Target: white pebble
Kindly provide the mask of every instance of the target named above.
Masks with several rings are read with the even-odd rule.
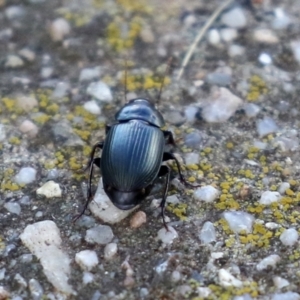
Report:
[[[164,227],[159,230],[157,235],[158,239],[162,241],[163,244],[167,245],[172,243],[174,239],[178,237],[178,233],[177,232],[172,226],[168,226],[168,232]]]
[[[207,202],[207,203],[215,201],[218,197],[220,193],[216,188],[210,185],[206,186],[205,186],[198,188],[195,190],[193,195],[196,200]]]
[[[270,266],[271,267],[275,267],[275,266],[280,260],[281,259],[279,255],[275,254],[272,254],[263,259],[256,265],[256,269],[259,271],[260,271],[264,270]]]
[[[224,269],[220,269],[218,273],[219,281],[221,286],[226,287],[224,288],[233,287],[231,286],[238,288],[242,287],[242,285],[243,285],[241,281],[237,279],[226,270]]]
[[[50,26],[49,31],[51,37],[54,42],[62,41],[65,37],[65,36],[69,34],[71,30],[70,24],[63,18],[58,18],[52,22]]]
[[[258,61],[263,65],[267,65],[272,64],[272,57],[268,54],[264,52],[260,54],[258,58]]]
[[[36,175],[37,171],[33,168],[29,167],[24,167],[16,174],[15,178],[15,182],[18,184],[29,184],[36,180]]]
[[[167,196],[166,202],[168,203],[175,204],[179,204],[180,202],[179,197],[178,199],[178,195],[174,194],[174,195]]]
[[[86,231],[85,240],[87,243],[94,244],[106,245],[106,244],[110,243],[114,236],[113,232],[110,226],[104,225],[98,225]]]
[[[104,249],[104,258],[107,260],[109,260],[113,258],[116,254],[118,250],[117,244],[115,243],[110,243],[106,245]]]
[[[33,299],[41,299],[44,293],[43,287],[41,285],[36,279],[33,278],[29,280],[29,288],[32,300]]]
[[[54,91],[52,93],[51,98],[54,99],[59,99],[67,96],[68,93],[70,89],[70,84],[68,82],[60,81],[56,84]]]
[[[3,142],[6,138],[6,127],[2,124],[0,124],[0,142]]]
[[[8,68],[15,68],[22,67],[24,65],[24,61],[19,56],[11,54],[12,55],[8,55],[5,62],[4,66]]]
[[[107,84],[101,81],[97,81],[99,82],[91,82],[87,88],[87,94],[93,97],[101,102],[110,103],[114,100],[113,99],[111,91]]]
[[[216,241],[216,232],[214,226],[212,222],[206,221],[208,222],[205,222],[201,230],[199,237],[200,239],[202,244],[208,244],[214,241]]]
[[[51,180],[47,182],[36,191],[37,195],[42,195],[46,197],[47,198],[57,197],[61,197],[62,196],[62,192],[59,184]]]
[[[35,60],[36,56],[34,52],[28,48],[24,48],[19,51],[19,55],[26,59],[27,61],[31,62]]]
[[[53,67],[48,66],[46,67],[41,68],[40,75],[43,79],[47,79],[51,77],[52,76],[54,71]]]
[[[265,224],[266,228],[273,230],[274,230],[281,227],[280,225],[274,222],[268,222]]]
[[[191,152],[193,153],[186,153],[184,156],[185,163],[188,167],[188,165],[192,165],[199,164],[200,158],[200,154],[195,152]]]
[[[199,108],[192,106],[187,106],[185,109],[184,113],[185,113],[186,122],[188,122],[188,123],[192,124],[194,123],[196,119],[196,115],[199,110]]]
[[[36,98],[34,96],[24,95],[18,95],[16,98],[17,103],[18,107],[19,107],[27,112],[31,110],[35,107],[38,106],[38,102]]]
[[[73,289],[68,283],[70,272],[70,260],[67,254],[62,251],[62,241],[60,235],[59,229],[53,221],[47,220],[28,225],[20,236],[23,243],[39,260],[43,268],[43,271],[49,282],[50,281],[57,290],[68,295],[74,293]]]
[[[261,110],[259,106],[253,103],[246,103],[243,107],[244,110],[247,117],[252,118],[257,116],[260,111]]]
[[[282,232],[282,234],[280,236],[280,241],[286,246],[293,246],[297,241],[299,237],[299,235],[296,229],[292,228],[289,228]]]
[[[21,205],[20,207],[19,203],[15,202],[7,202],[9,203],[5,203],[4,206],[9,212],[15,214],[20,215],[21,211]]]
[[[31,138],[35,138],[38,133],[38,128],[32,121],[28,120],[25,120],[20,124],[19,129],[20,131],[25,134]]]
[[[196,291],[197,291],[199,297],[205,299],[209,297],[209,296],[212,292],[210,288],[208,287],[197,287]]]
[[[223,14],[221,18],[221,22],[229,27],[238,28],[242,28],[246,27],[247,23],[247,20],[245,12],[241,7],[235,7],[230,10],[224,13]]]
[[[100,67],[96,67],[94,68],[88,68],[82,69],[80,73],[79,80],[81,82],[86,81],[90,81],[94,79],[99,78],[101,73],[100,71]]]
[[[236,29],[232,28],[224,28],[220,30],[221,39],[225,42],[228,43],[232,42],[232,41],[238,37],[238,31]]]
[[[213,92],[207,104],[203,107],[202,114],[203,117],[206,122],[225,122],[241,107],[243,103],[242,99],[232,94],[227,88],[221,87],[219,89]]]
[[[276,44],[279,42],[279,38],[277,36],[272,30],[268,29],[260,28],[262,29],[255,29],[253,33],[253,37],[254,41],[261,43],[268,44]]]
[[[290,284],[289,281],[279,276],[274,276],[273,278],[273,282],[277,289],[282,289],[284,287],[288,286]]]
[[[84,285],[86,285],[94,281],[94,275],[92,273],[88,272],[83,272],[83,276],[82,281]]]
[[[278,131],[278,127],[273,119],[269,117],[264,117],[266,118],[257,121],[256,124],[257,130],[260,137],[263,137],[269,134],[274,133]]]
[[[300,40],[295,40],[290,42],[291,48],[293,52],[295,58],[298,62],[299,64],[300,62]]]
[[[284,195],[286,191],[286,190],[290,188],[290,183],[286,182],[282,182],[279,187],[278,190],[278,192],[282,195]]]
[[[213,45],[217,45],[220,44],[221,40],[220,34],[218,30],[216,29],[212,29],[208,31],[207,36],[207,37],[209,44]]]
[[[247,293],[239,296],[235,296],[232,300],[252,300],[253,298]]]
[[[260,204],[265,205],[270,205],[271,203],[278,202],[281,200],[282,196],[278,192],[274,191],[267,191],[263,192],[259,201]]]
[[[100,108],[95,100],[89,100],[91,101],[87,101],[83,106],[85,110],[95,115],[100,115],[101,113],[101,108]]]
[[[280,30],[285,29],[290,25],[292,21],[290,16],[288,16],[284,10],[280,7],[276,7],[274,11],[274,15],[275,17],[271,24],[274,29],[276,30]]]
[[[84,250],[77,253],[76,252],[75,259],[76,263],[80,266],[82,270],[87,271],[89,271],[96,266],[99,262],[96,252],[91,250]]]
[[[241,231],[246,231],[247,233],[251,233],[254,220],[254,218],[251,214],[241,211],[227,211],[229,212],[224,212],[223,216],[228,223],[230,228],[233,232],[238,233]]]
[[[289,291],[290,292],[280,293],[276,293],[272,296],[271,300],[300,300],[300,295],[297,293]]]
[[[231,44],[230,46],[229,44],[228,50],[228,54],[230,57],[243,56],[245,53],[245,47],[235,44]]]
[[[172,282],[178,282],[181,278],[181,273],[178,271],[176,270],[171,273],[171,278]]]

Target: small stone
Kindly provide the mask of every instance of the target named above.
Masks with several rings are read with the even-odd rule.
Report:
[[[275,202],[279,202],[281,200],[282,196],[278,192],[274,191],[267,191],[263,192],[259,201],[260,204],[265,205],[269,205]]]
[[[88,272],[83,272],[83,276],[82,280],[84,285],[86,285],[94,281],[94,275],[92,273]]]
[[[172,282],[176,282],[180,281],[181,277],[181,273],[178,271],[176,270],[171,273],[171,278]]]
[[[282,234],[280,236],[280,241],[286,246],[293,246],[297,241],[299,237],[299,235],[296,229],[292,228],[289,228],[282,232]]]
[[[258,58],[258,61],[263,65],[267,65],[272,64],[272,57],[268,54],[264,52],[260,54]]]
[[[270,265],[270,267],[275,267],[276,265],[280,260],[281,259],[279,255],[275,254],[272,254],[263,259],[257,264],[256,268],[259,272],[260,271],[267,269]]]
[[[184,159],[185,163],[187,166],[191,165],[195,165],[199,164],[200,160],[200,154],[197,152],[190,152],[192,153],[187,153],[184,155]]]
[[[31,263],[33,259],[33,255],[31,254],[24,254],[20,256],[20,262],[26,264],[27,264]]]
[[[38,102],[36,98],[34,96],[22,95],[18,95],[16,98],[17,104],[21,109],[26,111],[27,112],[31,111],[33,108],[38,106]]]
[[[239,296],[236,296],[232,299],[235,300],[252,300],[253,298],[247,293]]]
[[[228,54],[230,57],[243,56],[245,53],[245,47],[244,47],[240,45],[235,44],[231,44],[230,46],[229,44],[228,50]]]
[[[85,110],[95,115],[100,115],[101,113],[101,108],[100,108],[95,100],[90,100],[92,101],[87,101],[83,106]]]
[[[40,74],[41,78],[46,79],[48,79],[53,75],[54,71],[53,67],[49,66],[48,66],[41,68]]]
[[[231,84],[232,80],[232,76],[229,74],[218,72],[214,72],[208,74],[205,79],[206,82],[212,85],[224,86],[228,86]]]
[[[186,122],[186,118],[184,113],[182,111],[174,110],[169,110],[171,111],[167,111],[164,115],[164,119],[169,123],[176,126],[179,126],[185,123]]]
[[[76,252],[75,259],[76,263],[80,266],[82,270],[87,271],[89,271],[96,266],[99,262],[96,252],[91,250],[84,250],[77,253]]]
[[[49,28],[49,32],[51,37],[54,42],[58,42],[63,40],[70,32],[71,31],[71,27],[67,20],[66,20],[63,18],[59,18],[53,21],[52,22]]]
[[[300,40],[295,40],[290,42],[291,47],[294,57],[297,61],[299,64],[300,62]]]
[[[0,271],[0,281],[1,281],[5,278],[6,268],[1,268]]]
[[[62,196],[62,192],[59,184],[51,180],[47,182],[41,187],[36,191],[37,195],[42,195],[46,197],[47,198],[57,197],[61,197]]]
[[[0,124],[0,142],[4,142],[2,141],[6,140],[6,133],[7,135],[6,131],[6,127],[4,125]]]
[[[281,289],[289,285],[290,284],[289,281],[279,276],[274,276],[273,278],[273,282],[277,289]]]
[[[216,241],[216,232],[214,226],[212,222],[206,221],[208,222],[205,222],[201,230],[199,237],[201,241],[202,244],[208,244],[213,242]]]
[[[290,183],[286,182],[282,182],[279,187],[278,190],[278,191],[281,195],[285,195],[285,191],[290,188]]]
[[[19,20],[25,15],[25,11],[24,6],[18,5],[11,5],[7,7],[4,12],[7,19],[11,20],[11,21],[19,19]]]
[[[142,224],[146,223],[147,219],[145,212],[141,211],[139,211],[135,213],[132,217],[130,221],[130,227],[133,228],[139,228]]]
[[[15,68],[22,67],[24,65],[24,61],[20,57],[16,55],[11,54],[9,55],[8,55],[4,64],[5,67],[10,68]]]
[[[232,28],[224,28],[220,30],[221,39],[225,42],[228,43],[232,42],[232,41],[238,37],[238,31],[236,29]]]
[[[107,260],[109,260],[113,258],[116,254],[118,250],[117,244],[115,243],[110,243],[106,245],[104,249],[104,258]]]
[[[192,289],[190,285],[185,284],[183,285],[179,285],[177,288],[177,293],[178,293],[185,299],[187,299],[192,292]]]
[[[35,279],[30,279],[29,282],[29,288],[31,296],[31,299],[35,300],[39,300],[43,298],[42,297],[44,293],[44,291],[40,283]]]
[[[178,196],[179,195],[174,194],[173,195],[167,196],[166,202],[172,204],[179,204],[180,202]]]
[[[209,297],[209,296],[212,292],[210,288],[208,287],[199,287],[195,290],[197,291],[199,297],[205,299]]]
[[[85,240],[87,243],[94,244],[106,245],[106,244],[110,243],[113,238],[113,232],[110,226],[104,225],[98,225],[86,231]]]
[[[269,117],[264,117],[266,118],[257,121],[256,124],[257,130],[260,137],[263,137],[269,134],[274,133],[278,131],[278,127],[273,119]]]
[[[226,12],[221,16],[221,22],[225,25],[229,27],[236,28],[243,28],[247,26],[247,20],[245,12],[242,8],[237,6]]]
[[[68,82],[60,81],[56,84],[54,91],[52,93],[51,98],[54,99],[60,99],[67,96],[70,89],[70,84]]]
[[[26,59],[27,61],[32,62],[35,60],[36,56],[34,52],[28,48],[24,48],[19,51],[19,55]]]
[[[4,206],[9,212],[15,214],[20,215],[21,211],[21,205],[20,207],[19,203],[15,202],[7,202],[9,203],[5,203]]]
[[[201,115],[206,122],[225,122],[241,107],[243,103],[242,99],[238,97],[231,93],[228,89],[222,87],[217,90],[211,95],[208,103],[203,107]]]
[[[149,290],[146,288],[141,288],[140,291],[140,298],[143,299],[149,295]]]
[[[275,293],[271,298],[271,300],[300,300],[300,295],[297,293],[289,291],[290,292],[280,293]]]
[[[285,132],[279,136],[275,138],[274,143],[277,146],[279,146],[282,152],[293,151],[297,151],[299,148],[300,141],[297,135],[297,131],[291,130]]]
[[[195,131],[191,133],[190,133],[185,136],[185,145],[190,148],[197,149],[199,148],[202,141],[203,141],[203,137],[199,131]]]
[[[164,227],[159,230],[157,235],[158,239],[162,241],[163,244],[167,245],[172,243],[174,239],[178,237],[178,233],[177,232],[172,226],[168,226],[168,232]]]
[[[38,128],[32,121],[28,120],[24,120],[19,127],[19,130],[23,133],[27,135],[27,136],[31,138],[35,138],[37,136],[38,132]]]
[[[218,274],[220,285],[226,288],[231,287],[241,288],[243,284],[240,280],[237,279],[226,270],[224,269],[220,269],[218,273]]]
[[[62,241],[60,235],[59,229],[53,221],[47,220],[28,225],[20,236],[23,243],[39,260],[43,268],[43,271],[49,282],[59,291],[68,295],[75,293],[68,282],[70,273],[70,260],[67,254],[62,251]]]
[[[261,109],[259,106],[253,103],[247,103],[243,106],[243,110],[244,110],[247,117],[252,118],[257,116]]]
[[[99,78],[101,74],[100,67],[97,67],[93,68],[88,68],[82,69],[80,73],[79,80],[81,82],[87,81],[91,81],[91,80]]]
[[[155,37],[153,32],[150,26],[149,26],[145,24],[144,25],[140,33],[140,35],[139,35],[143,42],[149,44],[154,42],[155,41]]]
[[[17,184],[29,184],[36,180],[36,175],[37,171],[33,168],[29,167],[24,167],[16,174],[15,179],[14,179]]]
[[[266,228],[273,230],[277,229],[281,227],[280,225],[274,222],[268,222],[265,224]]]
[[[210,185],[206,186],[205,186],[198,188],[195,190],[193,195],[196,200],[203,201],[209,203],[215,201],[219,196],[220,192],[214,187]]]
[[[123,286],[127,288],[129,288],[133,286],[134,286],[135,282],[134,278],[131,276],[126,276],[126,277],[123,282]]]
[[[25,289],[23,288],[27,288],[27,283],[25,279],[18,273],[14,276],[14,279],[20,287],[20,288]]]
[[[212,29],[208,31],[207,36],[208,43],[212,45],[219,45],[221,41],[221,39],[219,31],[216,29]]]
[[[274,15],[275,17],[272,22],[271,25],[275,30],[282,30],[287,28],[292,22],[292,21],[291,17],[287,15],[285,11],[280,7],[276,7],[274,10]]]
[[[225,219],[228,223],[230,228],[233,232],[238,233],[241,231],[246,231],[247,233],[251,233],[252,231],[253,224],[254,220],[254,218],[251,214],[241,211],[228,211],[223,213],[223,215]]]
[[[275,44],[279,43],[279,39],[275,33],[272,30],[268,29],[260,28],[262,29],[255,29],[252,36],[253,36],[254,41],[259,42],[257,43],[271,44]]]
[[[87,94],[93,97],[101,102],[107,103],[111,103],[113,100],[112,94],[110,89],[107,84],[101,81],[97,81],[99,82],[91,82],[87,88]]]
[[[196,115],[199,110],[200,109],[194,106],[187,106],[185,109],[184,113],[185,113],[186,122],[191,123],[189,124],[193,124],[194,123],[196,119]]]
[[[10,299],[10,293],[6,290],[5,289],[3,286],[0,286],[0,300],[6,300]]]

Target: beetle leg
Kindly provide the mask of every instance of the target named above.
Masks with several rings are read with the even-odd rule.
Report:
[[[107,134],[111,128],[111,125],[107,125],[106,123],[105,129],[105,133],[107,136]],[[102,148],[101,147],[101,149],[102,149]]]
[[[86,170],[90,169],[91,165],[95,163],[98,166],[97,162],[93,162],[96,160],[94,158],[95,152],[97,148],[102,149],[103,149],[104,143],[102,142],[98,142],[100,143],[95,144],[93,147],[91,152],[89,161],[87,166],[84,171],[88,171]],[[100,164],[99,165],[100,167]]]
[[[200,187],[202,185],[194,185],[186,181],[182,174],[182,173],[179,161],[178,160],[173,153],[168,152],[164,152],[163,157],[163,161],[171,160],[175,160],[176,166],[177,166],[180,179],[180,181],[186,185],[194,188],[196,187]]]
[[[169,231],[168,227],[165,221],[165,208],[166,200],[169,188],[170,180],[170,168],[167,166],[163,165],[163,167],[162,165],[158,174],[158,177],[165,176],[166,174],[166,182],[164,191],[162,200],[160,204],[161,209],[161,213],[163,221],[163,224],[166,230]]]
[[[175,141],[173,135],[171,131],[163,131],[164,136],[167,140],[167,144],[171,144],[172,146],[176,147]]]

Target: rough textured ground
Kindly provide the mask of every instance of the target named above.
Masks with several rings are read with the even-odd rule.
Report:
[[[296,1],[237,1],[228,9],[241,8],[247,21],[236,29],[235,18],[230,26],[219,17],[213,26],[215,30],[199,44],[180,81],[175,78],[185,53],[204,23],[218,6],[220,1],[169,1],[91,0],[37,1],[0,0],[0,295],[0,299],[190,299],[300,299],[299,243],[298,239],[300,208],[299,109],[300,19],[300,4]],[[167,121],[166,129],[173,131],[178,147],[175,152],[191,163],[184,167],[184,175],[191,182],[216,188],[218,192],[207,201],[192,189],[179,186],[174,179],[170,194],[177,194],[178,203],[169,204],[166,213],[179,236],[166,246],[157,236],[162,225],[159,213],[150,202],[161,197],[160,182],[152,196],[139,207],[147,214],[147,222],[137,228],[130,228],[131,216],[110,226],[114,236],[111,241],[117,245],[117,254],[109,260],[104,258],[104,246],[110,242],[86,242],[86,230],[104,223],[90,215],[75,225],[71,220],[81,208],[85,198],[87,175],[81,169],[86,165],[92,145],[105,138],[105,123],[112,123],[114,114],[124,102],[124,71],[127,63],[127,98],[146,97],[155,102],[169,56],[174,57],[158,106]],[[63,292],[49,282],[36,255],[32,256],[20,237],[26,226],[44,220],[53,220],[58,228],[62,242],[59,247],[70,259],[69,283],[73,288],[73,293]],[[91,281],[84,283],[82,269],[75,261],[75,254],[86,249],[95,251],[99,261],[92,269],[83,272]],[[87,90],[91,83],[100,81],[107,84],[113,97],[95,99],[89,112],[83,105],[94,98]],[[50,180],[59,184],[61,195],[48,198],[38,195],[36,190]],[[212,222],[215,233],[206,245],[201,239],[201,231],[206,220]],[[31,167],[25,178],[36,171],[30,183],[19,182],[16,176],[23,167]],[[232,224],[226,222],[224,212],[238,211],[242,217]],[[89,78],[79,79],[82,70],[89,68],[95,73]],[[261,28],[270,30],[256,37],[254,31]],[[100,177],[97,170],[93,184],[93,192]],[[267,191],[278,193],[268,194],[266,202],[260,197]],[[59,29],[53,29],[54,21],[60,18]],[[270,263],[259,264],[267,256]],[[229,110],[226,118],[219,115]],[[29,128],[24,125],[25,120],[30,121]],[[219,117],[218,122],[214,121],[215,112]],[[283,233],[289,229],[286,240]],[[175,178],[177,169],[172,165]]]

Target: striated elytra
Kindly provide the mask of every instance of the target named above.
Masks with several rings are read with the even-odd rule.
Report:
[[[104,189],[106,193],[114,205],[120,209],[127,210],[132,208],[137,205],[148,196],[157,178],[162,176],[166,176],[166,181],[161,206],[161,210],[164,226],[167,228],[164,217],[164,212],[166,200],[170,182],[170,169],[167,165],[162,165],[162,161],[174,160],[177,166],[180,178],[183,183],[190,185],[185,180],[182,174],[179,162],[173,154],[165,151],[165,145],[168,144],[175,146],[174,138],[171,132],[160,130],[165,124],[162,114],[155,107],[152,103],[145,99],[133,99],[126,104],[116,113],[115,118],[117,122],[111,126],[106,126],[106,139],[94,145],[88,166],[89,170],[88,194],[86,202],[82,211],[76,218],[75,221],[83,214],[92,198],[91,187],[91,182],[93,174],[93,166],[96,165],[101,169]],[[102,153],[101,157],[95,157],[95,153],[97,149],[102,149]]]

